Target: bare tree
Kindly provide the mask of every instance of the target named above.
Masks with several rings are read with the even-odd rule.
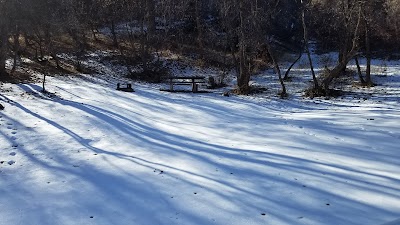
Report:
[[[146,11],[147,29],[147,38],[149,42],[153,42],[156,34],[156,11],[155,6],[156,8],[156,4],[155,0],[146,0]]]
[[[249,91],[250,72],[250,68],[248,66],[248,60],[249,60],[247,52],[247,44],[248,46],[247,39],[248,35],[246,32],[246,28],[247,24],[246,23],[249,19],[246,10],[245,0],[239,0],[239,35],[239,71],[237,85],[238,83],[238,93],[243,94],[247,94]]]
[[[249,27],[253,25],[251,15],[251,10],[244,0],[229,1],[223,0],[218,5],[223,27],[226,32],[227,48],[229,48],[235,63],[237,74],[237,93],[242,94],[248,94],[250,90],[249,83],[251,74],[250,69],[251,64],[249,52],[251,40],[251,35],[249,31],[255,31]]]
[[[360,3],[361,10],[363,18],[365,34],[364,33],[365,39],[365,53],[367,62],[366,67],[366,74],[365,85],[368,86],[374,86],[371,76],[371,61],[372,57],[371,46],[371,24],[375,21],[377,21],[373,19],[373,11],[374,11],[373,7],[369,2],[369,4],[365,1]]]
[[[301,18],[303,30],[304,40],[304,44],[308,59],[310,67],[311,73],[312,73],[312,77],[314,84],[314,90],[317,91],[319,90],[319,84],[317,78],[315,74],[313,63],[309,46],[309,37],[306,21],[305,14],[306,8],[308,3],[306,1],[302,0],[301,1],[302,6],[301,9]]]
[[[389,26],[392,31],[392,36],[393,36],[391,40],[398,46],[396,50],[400,50],[400,16],[399,18],[400,12],[400,5],[398,0],[386,0],[384,4],[383,4],[385,8],[385,13],[387,14],[386,21],[386,22]]]
[[[278,63],[275,57],[275,53],[272,50],[271,45],[269,40],[267,43],[267,47],[268,53],[270,57],[274,67],[275,72],[278,74],[278,78],[282,88],[282,90],[279,94],[281,98],[287,97],[288,93],[287,95],[286,87],[284,83],[283,77],[282,77],[280,68]]]
[[[354,58],[357,54],[359,49],[359,37],[360,25],[362,18],[362,8],[360,4],[356,4],[358,5],[354,5],[353,10],[356,10],[357,14],[356,12],[357,17],[355,17],[351,20],[356,23],[354,23],[354,30],[351,34],[353,36],[352,39],[351,49],[343,53],[341,57],[340,62],[329,72],[328,76],[325,77],[322,82],[324,86],[325,93],[326,95],[330,95],[330,91],[329,86],[334,79],[335,78],[339,77],[342,72],[346,67],[350,60]]]
[[[203,40],[204,32],[203,28],[202,9],[202,1],[200,0],[195,0],[195,14],[196,20],[197,36],[197,40],[199,48],[200,53],[200,57],[203,58],[204,56],[204,45]]]

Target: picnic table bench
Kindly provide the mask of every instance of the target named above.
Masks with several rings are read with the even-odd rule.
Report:
[[[175,91],[174,88],[175,85],[191,85],[191,90],[194,94],[195,93],[199,92],[198,88],[199,84],[201,84],[206,83],[205,78],[204,76],[182,77],[178,76],[179,77],[173,76],[175,77],[171,77],[167,78],[167,80],[169,84],[169,91],[173,92]]]

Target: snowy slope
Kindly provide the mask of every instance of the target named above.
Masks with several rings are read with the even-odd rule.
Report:
[[[199,224],[242,225],[246,224],[369,225],[381,224],[400,218],[400,128],[399,83],[395,83],[387,96],[379,97],[373,96],[368,100],[347,98],[336,100],[304,100],[297,98],[286,100],[256,97],[225,97],[213,93],[203,94],[173,93],[161,92],[153,86],[142,84],[135,85],[136,93],[125,93],[114,90],[115,84],[77,78],[49,78],[48,91],[55,92],[55,96],[42,95],[39,84],[3,85],[0,100],[6,109],[0,113],[0,224],[34,224],[41,225],[66,224],[137,224],[144,225]]]

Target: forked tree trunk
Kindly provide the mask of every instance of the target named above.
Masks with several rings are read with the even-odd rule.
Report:
[[[275,71],[277,74],[282,88],[282,92],[278,94],[282,97],[282,98],[287,96],[287,93],[285,85],[282,77],[280,68],[275,58],[269,43],[267,43],[267,50],[270,57],[274,66]]]
[[[323,81],[324,89],[326,93],[326,95],[329,95],[329,86],[334,79],[340,76],[343,70],[344,69],[345,69],[350,60],[356,56],[357,52],[358,51],[354,50],[345,55],[343,58],[342,62],[339,63],[335,68],[331,70],[329,74]]]
[[[295,61],[292,63],[286,71],[284,76],[283,80],[289,80],[289,76],[290,72],[293,67],[301,58],[303,54],[303,49],[302,49],[299,54]]]
[[[361,6],[360,4],[359,10],[358,17],[354,33],[354,36],[352,42],[352,47],[350,51],[343,55],[342,59],[339,63],[334,69],[330,71],[329,75],[322,81],[324,90],[325,90],[325,94],[329,97],[330,93],[329,87],[331,83],[335,78],[339,77],[343,70],[346,68],[349,61],[357,55],[358,48],[359,28],[361,20],[362,10]]]

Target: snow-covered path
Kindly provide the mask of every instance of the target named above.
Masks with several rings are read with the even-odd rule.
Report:
[[[147,85],[137,85],[135,93],[118,92],[109,87],[80,79],[50,78],[48,89],[57,94],[50,99],[38,92],[40,88],[37,84],[3,85],[8,92],[0,92],[0,98],[7,109],[0,112],[0,224],[139,224],[143,225],[170,224],[272,224],[375,225],[400,218],[400,107],[397,101],[370,100],[358,102],[348,99],[333,101],[317,100],[313,101],[261,99],[246,97],[225,97],[215,94],[182,94],[161,92]]]

